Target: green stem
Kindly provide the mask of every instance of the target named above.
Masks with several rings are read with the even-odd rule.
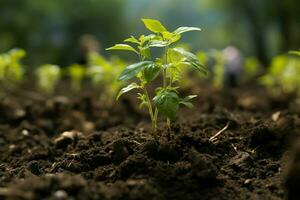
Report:
[[[142,83],[144,79],[144,73],[142,74],[143,78],[141,79],[141,83],[142,89],[146,97],[147,104],[149,113],[151,119],[152,127],[152,133],[155,139],[157,140],[157,121],[158,111],[155,107],[155,112],[153,112],[153,109],[151,101],[147,90],[146,86]],[[143,56],[141,54],[137,54],[139,55],[140,62],[144,60]]]
[[[171,122],[169,118],[167,118],[167,137],[169,141],[171,138]]]
[[[152,133],[155,139],[157,140],[157,120],[158,112],[157,108],[155,108],[155,112],[153,112],[153,109],[149,95],[146,87],[144,85],[143,89],[144,93],[146,96],[147,103],[150,116],[152,125]]]
[[[170,119],[167,116],[167,127],[168,139],[170,139],[171,123]],[[165,68],[164,70],[163,79],[163,84],[165,90],[167,87],[167,72]],[[168,63],[168,47],[169,46],[165,47],[165,65],[169,64]],[[170,87],[172,83],[170,79],[169,85]]]
[[[165,90],[167,86],[167,69],[163,69],[163,86]],[[168,63],[168,47],[165,47],[165,65],[169,64]]]

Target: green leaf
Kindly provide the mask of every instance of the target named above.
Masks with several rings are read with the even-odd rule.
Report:
[[[145,57],[146,58],[150,58],[151,57],[151,53],[150,48],[146,47],[142,47],[144,48],[140,48],[141,55]]]
[[[139,106],[139,108],[148,107],[149,107],[149,102],[148,104],[147,98],[145,94],[138,93],[138,99],[142,101],[141,102]]]
[[[176,35],[170,39],[168,43],[169,43],[169,45],[174,43],[180,40],[181,39],[181,35],[177,34],[179,35]]]
[[[180,101],[179,103],[184,105],[189,108],[193,108],[193,104],[189,101],[192,99],[198,96],[196,95],[190,95],[186,97],[181,100]]]
[[[300,56],[300,51],[289,51],[290,54],[292,54]]]
[[[144,61],[142,62],[137,63],[127,66],[125,69],[121,74],[119,78],[119,80],[129,80],[135,77],[139,72],[143,70],[145,66],[152,64],[154,63],[150,61]]]
[[[119,50],[128,51],[132,51],[136,53],[137,54],[139,54],[134,48],[129,45],[125,44],[117,44],[112,47],[105,49],[108,50]]]
[[[180,27],[176,29],[173,33],[177,34],[181,34],[186,32],[195,31],[201,31],[201,29],[197,27]]]
[[[128,42],[136,44],[140,44],[140,42],[133,36],[131,36],[131,37],[124,40],[124,42]]]
[[[131,84],[121,89],[119,93],[118,94],[116,99],[118,100],[121,95],[130,91],[134,89],[137,89],[141,87],[139,85],[135,83],[131,83]]]
[[[154,63],[153,64],[146,66],[144,72],[144,78],[146,79],[147,83],[149,83],[155,79],[159,74],[161,70],[161,67],[158,65]]]
[[[190,96],[186,96],[183,100],[188,101],[197,97],[199,95],[188,95]]]
[[[168,57],[168,61],[171,63],[177,64],[181,62],[182,62],[183,58],[183,56],[180,52],[176,51],[172,48],[171,48],[169,49],[168,50],[168,55],[167,53]]]
[[[207,74],[207,68],[200,63],[197,57],[197,56],[192,53],[187,51],[182,48],[173,48],[173,51],[175,51],[179,53],[183,56],[184,60],[182,63],[183,64],[187,64],[191,66],[197,70],[203,72],[201,73]]]
[[[162,25],[160,21],[152,19],[142,19],[143,22],[147,29],[155,33],[160,33],[166,31],[167,31],[165,27]]]
[[[150,34],[148,35],[144,36],[146,35],[141,35],[139,38],[140,41],[142,46],[144,46],[144,43],[146,43],[152,40],[154,40],[158,38],[158,36],[154,34]]]
[[[161,92],[160,90],[157,94],[153,99],[156,106],[161,113],[162,113],[167,117],[172,120],[176,117],[176,114],[179,108],[179,102],[180,100],[178,96],[175,92],[162,90]]]
[[[150,47],[166,47],[168,44],[168,42],[164,41],[156,40],[153,40],[149,41],[149,42],[147,46]]]
[[[182,35],[173,33],[166,31],[162,33],[163,38],[166,40],[167,40],[169,45],[176,42],[181,39],[181,36]]]
[[[192,107],[193,109],[193,104],[190,102],[179,101],[181,102],[179,103],[191,109]]]

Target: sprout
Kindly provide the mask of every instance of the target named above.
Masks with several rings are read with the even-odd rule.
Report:
[[[150,19],[142,19],[143,22],[146,28],[152,32],[150,35],[141,35],[138,39],[132,36],[124,41],[128,44],[117,44],[114,46],[107,49],[108,50],[116,50],[129,51],[137,55],[140,61],[126,67],[119,77],[119,81],[132,81],[126,87],[122,88],[117,97],[118,98],[123,94],[135,89],[140,91],[137,94],[137,98],[141,101],[140,106],[147,108],[152,122],[152,132],[155,138],[157,138],[157,128],[158,114],[162,113],[167,119],[168,134],[170,131],[170,126],[171,120],[174,120],[180,105],[184,105],[188,107],[192,107],[191,99],[195,98],[197,95],[191,95],[181,98],[178,93],[180,79],[182,75],[181,71],[183,67],[190,67],[204,74],[207,74],[207,69],[201,64],[196,55],[182,48],[172,46],[180,40],[183,33],[191,31],[199,31],[202,29],[195,27],[180,27],[170,33],[158,20]],[[150,97],[147,86],[161,75],[163,80],[161,87],[156,88],[154,97]],[[164,50],[164,59],[154,58],[151,55],[151,48],[160,48]]]
[[[81,85],[85,75],[85,69],[82,65],[76,64],[74,64],[68,67],[68,75],[70,76],[71,82],[71,87],[73,91],[77,92],[81,90]]]
[[[41,66],[37,69],[36,73],[38,84],[39,89],[46,93],[51,94],[54,92],[55,87],[59,81],[61,77],[61,70],[59,66],[50,64],[46,64]]]

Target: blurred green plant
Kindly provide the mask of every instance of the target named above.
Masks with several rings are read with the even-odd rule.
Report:
[[[85,76],[86,70],[85,72],[85,67],[81,65],[77,64],[73,64],[67,68],[67,73],[70,78],[71,84],[71,89],[75,92],[77,92],[81,90],[82,82]]]
[[[88,55],[88,65],[87,72],[86,72],[88,77],[91,81],[94,87],[99,88],[101,88],[100,98],[106,105],[112,104],[113,100],[116,98],[117,94],[121,88],[124,84],[118,81],[118,77],[119,75],[124,69],[126,65],[126,62],[120,59],[121,58],[114,57],[110,59],[107,59],[98,53],[94,52],[93,52]]]
[[[58,83],[60,80],[62,73],[61,74],[61,69],[59,66],[50,64],[46,64],[41,66],[40,66],[35,72],[37,80],[37,84],[40,90],[45,93],[48,94],[53,94],[55,87]]]
[[[263,85],[269,89],[275,94],[277,95],[283,92],[284,93],[288,93],[297,92],[300,97],[300,58],[289,55],[280,55],[273,58],[270,66],[267,73],[264,76],[260,77],[259,82]],[[294,52],[298,55],[299,55],[298,52]]]
[[[24,67],[21,62],[21,59],[25,57],[26,53],[24,50],[20,49],[13,49],[6,53],[0,54],[0,80],[3,84],[8,85],[14,85],[21,82],[23,80],[25,72]]]
[[[225,60],[224,55],[222,51],[214,50],[209,54],[211,56],[214,62],[214,64],[212,67],[212,71],[211,75],[212,83],[213,87],[214,87],[217,89],[221,89],[224,87],[225,77]]]
[[[114,46],[107,49],[108,50],[119,50],[130,51],[136,54],[140,61],[126,67],[119,77],[119,81],[126,81],[133,80],[133,82],[122,89],[121,90],[117,98],[124,94],[134,89],[138,89],[142,92],[137,93],[138,97],[141,102],[140,106],[148,108],[149,113],[152,123],[152,132],[155,138],[157,138],[157,125],[159,112],[161,112],[167,119],[168,136],[170,133],[170,123],[175,117],[180,104],[184,105],[188,107],[192,107],[191,99],[195,98],[198,95],[190,95],[183,98],[179,98],[178,91],[179,87],[177,85],[180,80],[182,75],[181,71],[183,67],[189,66],[205,74],[207,73],[207,69],[200,63],[196,55],[181,48],[172,47],[172,45],[180,40],[183,33],[193,31],[199,31],[202,29],[195,27],[180,27],[170,33],[158,20],[150,19],[142,19],[143,22],[146,28],[152,32],[150,35],[142,35],[138,38],[132,36],[123,41],[132,44],[117,44]],[[161,73],[163,81],[162,86],[155,89],[155,94],[153,98],[150,97],[147,86],[157,78]],[[164,59],[151,57],[151,48],[163,48],[164,52]]]
[[[252,81],[253,80],[258,77],[261,73],[263,69],[263,67],[262,65],[256,57],[248,57],[245,59],[243,71],[243,75],[240,77],[241,81],[246,82]]]
[[[300,50],[298,51],[289,51],[290,54],[292,54],[300,56]]]

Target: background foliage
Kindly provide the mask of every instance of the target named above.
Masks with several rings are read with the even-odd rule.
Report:
[[[184,36],[186,42],[193,41],[192,49],[205,50],[212,48],[221,49],[233,44],[240,48],[246,56],[257,56],[263,64],[269,64],[271,56],[284,52],[290,49],[298,49],[300,45],[300,14],[299,9],[300,1],[294,0],[247,0],[243,1],[233,0],[116,0],[0,0],[0,51],[4,52],[12,48],[17,47],[25,49],[28,53],[26,64],[32,66],[37,66],[43,63],[51,63],[61,65],[68,65],[79,60],[79,37],[87,33],[95,35],[99,40],[102,50],[125,37],[130,33],[141,33],[142,27],[139,18],[154,18],[159,19],[170,29],[184,25],[201,27],[204,31],[200,34]]]

